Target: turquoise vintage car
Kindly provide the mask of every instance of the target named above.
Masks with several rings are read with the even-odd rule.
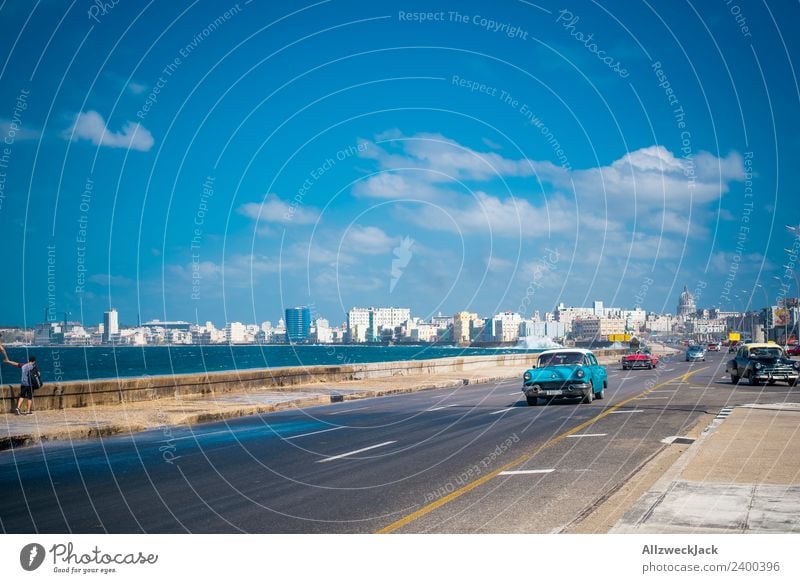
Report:
[[[586,403],[591,403],[595,398],[604,399],[604,391],[607,387],[607,372],[604,366],[600,366],[593,352],[583,349],[556,349],[543,352],[539,355],[537,366],[524,372],[522,391],[525,395],[528,405],[538,405],[540,398],[546,403],[554,399],[571,398],[579,398]]]

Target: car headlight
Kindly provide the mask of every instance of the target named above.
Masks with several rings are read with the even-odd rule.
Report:
[[[576,376],[579,378],[583,378],[585,375],[585,371],[584,373],[583,369],[578,369],[576,372]]]
[[[793,365],[792,366],[796,369],[800,369],[800,361],[794,361]]]
[[[757,370],[762,368],[762,366],[760,362],[755,362],[753,366]]]
[[[530,372],[528,371],[526,371],[523,376],[523,380],[526,381],[527,381],[531,380],[532,376]]]

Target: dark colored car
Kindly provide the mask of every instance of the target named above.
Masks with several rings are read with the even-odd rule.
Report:
[[[607,373],[605,367],[600,365],[592,352],[584,349],[556,349],[543,352],[539,355],[536,367],[524,372],[522,391],[525,395],[528,405],[537,405],[540,398],[548,402],[554,399],[579,398],[584,402],[591,403],[595,398],[600,399],[604,398],[604,390],[607,386]]]
[[[796,385],[800,372],[800,361],[791,360],[780,345],[769,343],[752,343],[740,345],[734,358],[728,362],[726,369],[731,378],[731,382],[735,384],[744,379],[747,379],[752,386],[763,382],[773,386],[777,381],[785,382],[790,385]]]

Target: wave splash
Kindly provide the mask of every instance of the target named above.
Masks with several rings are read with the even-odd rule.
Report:
[[[519,339],[515,348],[524,349],[541,349],[562,348],[563,346],[552,339],[548,337],[534,336],[526,336]]]

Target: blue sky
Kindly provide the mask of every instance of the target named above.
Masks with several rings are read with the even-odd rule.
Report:
[[[0,219],[4,268],[0,324],[34,324],[48,308],[94,325],[111,305],[119,310],[123,324],[149,319],[277,321],[284,307],[307,304],[336,324],[353,305],[408,305],[417,316],[468,309],[479,312],[549,310],[559,302],[581,306],[599,298],[607,304],[672,312],[683,284],[699,292],[699,305],[739,309],[775,300],[793,239],[783,225],[800,223],[797,189],[800,96],[794,65],[799,49],[790,25],[800,20],[800,8],[791,3],[577,2],[270,2],[255,0],[249,3],[120,3],[102,10],[94,2],[5,2],[0,5]]]

